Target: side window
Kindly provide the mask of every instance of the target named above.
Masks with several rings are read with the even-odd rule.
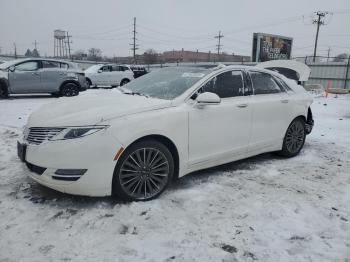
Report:
[[[38,62],[34,61],[28,61],[30,62],[25,62],[20,64],[15,67],[17,71],[34,71],[38,69]]]
[[[202,87],[200,91],[201,93],[206,92],[210,92],[215,93],[221,98],[226,98],[230,97],[243,96],[244,93],[243,88],[244,87],[243,82],[243,78],[242,73],[243,72],[235,70],[237,71],[231,71],[223,73],[215,77],[208,82]]]
[[[249,72],[253,85],[254,92],[256,95],[261,94],[267,94],[280,93],[282,90],[273,78],[272,76],[266,73],[258,72],[250,71],[252,72]]]
[[[69,65],[65,63],[61,63],[60,66],[60,67],[64,69],[68,69],[69,67]]]
[[[281,79],[277,77],[275,77],[275,79],[279,84],[285,91],[293,91],[290,86]]]
[[[112,67],[112,71],[115,72],[115,71],[119,71],[119,66],[113,65]]]
[[[42,61],[42,66],[44,69],[51,68],[60,68],[60,63],[52,61]]]
[[[110,71],[109,66],[104,66],[99,70],[102,70],[104,72],[109,72]]]

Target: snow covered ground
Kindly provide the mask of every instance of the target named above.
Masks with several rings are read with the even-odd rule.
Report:
[[[267,154],[188,175],[177,182],[159,198],[150,202],[124,203],[112,198],[90,198],[65,195],[43,187],[27,178],[29,170],[16,158],[16,141],[29,114],[40,106],[57,98],[47,97],[21,97],[0,101],[0,261],[255,261],[350,261],[350,95],[332,96],[326,100],[322,97],[316,97],[312,107],[316,124],[312,133],[307,138],[305,146],[300,155],[291,159],[283,159],[271,154]],[[106,89],[87,92],[111,92]]]

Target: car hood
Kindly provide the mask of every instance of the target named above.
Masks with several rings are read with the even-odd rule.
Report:
[[[101,124],[106,121],[116,118],[168,107],[172,106],[172,102],[168,100],[149,98],[143,96],[123,94],[117,91],[110,91],[103,94],[86,94],[75,97],[60,98],[53,103],[46,104],[33,113],[29,118],[27,125],[29,127],[47,127],[70,126],[77,126]]]

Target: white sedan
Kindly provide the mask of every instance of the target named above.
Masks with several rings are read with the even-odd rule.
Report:
[[[102,196],[115,194],[126,200],[148,200],[159,196],[174,179],[195,171],[268,152],[276,151],[286,157],[292,157],[298,154],[303,147],[306,135],[311,132],[313,121],[310,106],[313,100],[300,85],[275,72],[255,67],[231,66],[222,66],[212,69],[181,67],[166,68],[154,71],[129,83],[119,91],[112,91],[105,95],[88,95],[69,99],[60,99],[56,102],[43,107],[31,115],[25,128],[23,141],[18,142],[18,154],[21,160],[25,162],[31,171],[30,176],[39,183],[59,191],[79,195]]]
[[[85,70],[85,76],[87,81],[89,85],[93,87],[104,86],[111,86],[113,87],[118,86],[122,86],[134,79],[134,74],[130,67],[125,65],[107,64],[101,64],[99,65],[94,65]]]

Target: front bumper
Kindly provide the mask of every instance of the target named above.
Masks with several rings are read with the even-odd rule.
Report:
[[[111,195],[112,189],[112,181],[115,164],[114,157],[121,145],[106,129],[99,132],[85,137],[70,140],[48,141],[38,145],[27,144],[25,156],[23,160],[26,164],[30,171],[29,176],[40,184],[61,192],[75,195],[98,196],[102,196]]]

